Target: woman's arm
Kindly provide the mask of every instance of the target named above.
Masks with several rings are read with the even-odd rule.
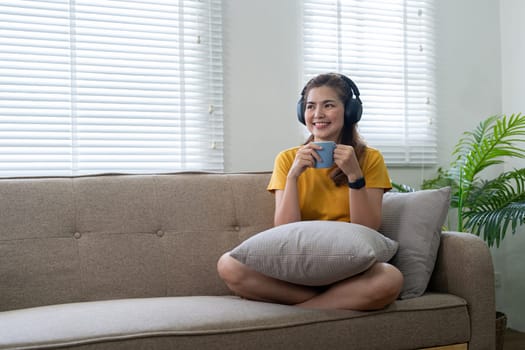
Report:
[[[382,201],[384,190],[379,188],[366,188],[364,187],[360,189],[349,189],[350,205],[350,218],[352,223],[360,224],[371,228],[377,231],[381,225],[382,211],[381,213],[382,205]]]
[[[301,220],[301,216],[298,199],[297,190],[297,183],[292,183],[287,185],[284,190],[275,190],[275,206],[274,225],[276,226],[299,221]]]
[[[381,222],[381,217],[382,201],[384,190],[380,188],[368,188],[364,187],[359,189],[349,189],[350,219],[351,222],[363,225],[371,228],[375,230],[379,229]],[[353,147],[345,145],[338,145],[334,151],[334,161],[338,166],[347,176],[349,182],[354,182],[363,176],[362,172]]]

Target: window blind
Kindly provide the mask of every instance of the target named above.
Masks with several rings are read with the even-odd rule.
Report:
[[[138,1],[114,0],[3,0],[0,8],[0,176],[73,175],[106,172],[164,172],[186,170],[223,170],[222,77],[222,29],[220,0],[142,0]]]
[[[363,117],[359,123],[359,129],[369,145],[381,150],[389,166],[412,166],[424,164],[435,164],[437,156],[436,133],[434,38],[434,9],[432,0],[366,0],[305,0],[303,7],[304,77],[305,81],[318,74],[328,72],[340,72],[350,77],[359,88],[363,105]]]

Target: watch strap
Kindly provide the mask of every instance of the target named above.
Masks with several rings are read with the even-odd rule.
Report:
[[[365,187],[366,183],[364,177],[362,177],[353,182],[349,182],[348,184],[349,188],[354,189],[360,189],[364,187]]]

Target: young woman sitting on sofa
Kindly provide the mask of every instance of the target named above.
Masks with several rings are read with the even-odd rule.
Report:
[[[383,193],[391,188],[390,179],[381,152],[365,145],[357,130],[357,123],[361,117],[362,109],[358,88],[349,78],[340,74],[330,73],[316,76],[307,83],[302,92],[297,106],[299,122],[305,124],[311,135],[304,145],[283,151],[277,157],[268,190],[274,192],[276,208],[274,222],[276,226],[303,220],[328,220],[352,222],[377,230],[380,226]],[[234,293],[246,299],[295,305],[307,308],[332,309],[374,310],[383,308],[398,298],[403,283],[403,276],[397,268],[387,263],[376,263],[363,273],[327,286],[315,287],[293,284],[264,275],[249,268],[226,253],[218,260],[218,271],[220,276]],[[334,167],[326,169],[312,169],[321,158],[317,151],[322,148],[312,142],[331,141],[337,143],[333,152]]]

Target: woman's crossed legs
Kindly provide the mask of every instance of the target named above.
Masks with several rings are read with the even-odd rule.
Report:
[[[267,276],[253,270],[230,256],[227,252],[219,260],[217,266],[219,275],[224,281],[231,291],[242,297],[247,299],[293,305],[308,308],[323,309],[377,310],[385,307],[397,299],[403,283],[403,276],[397,268],[387,263],[376,263],[366,271],[358,275],[335,283],[324,288],[309,287],[290,283]]]

